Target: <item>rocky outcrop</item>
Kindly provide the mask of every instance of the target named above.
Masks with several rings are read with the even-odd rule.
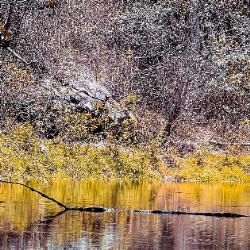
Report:
[[[53,92],[53,100],[55,107],[63,107],[68,105],[75,108],[79,112],[89,112],[96,116],[102,116],[96,108],[96,104],[101,104],[105,110],[105,112],[108,116],[112,122],[119,123],[126,119],[133,118],[133,114],[123,107],[117,102],[113,99],[111,93],[102,85],[94,81],[87,80],[83,81],[78,81],[62,86],[53,87],[51,86],[47,89]]]
[[[134,115],[127,109],[114,100],[110,92],[102,85],[95,81],[87,80],[75,81],[65,84],[59,84],[50,80],[45,80],[35,88],[30,88],[23,91],[29,94],[27,95],[20,95],[13,101],[15,109],[16,115],[20,121],[31,121],[31,123],[36,124],[38,120],[46,123],[44,131],[49,134],[49,137],[54,134],[58,134],[60,131],[60,126],[58,127],[54,122],[57,118],[58,111],[69,107],[72,112],[89,113],[94,117],[103,118],[105,115],[105,121],[108,121],[117,127],[117,126],[121,125],[124,120],[132,118],[134,119]],[[48,112],[52,113],[49,117],[44,120]],[[98,131],[101,132],[103,128],[98,126]]]

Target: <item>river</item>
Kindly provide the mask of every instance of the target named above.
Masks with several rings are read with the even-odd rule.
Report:
[[[118,212],[93,213],[89,212],[69,211],[55,217],[63,209],[57,205],[24,187],[10,184],[0,184],[0,249],[16,249],[20,250],[39,249],[161,249],[250,249],[250,217],[238,218],[222,218],[191,215],[150,214],[140,213]],[[24,183],[54,198],[70,207],[85,207],[94,206],[126,210],[132,209],[149,210],[159,209],[164,210],[194,212],[226,212],[250,215],[250,184],[183,182],[137,181],[102,180],[84,180],[80,181],[64,180],[56,180],[44,184],[33,181]]]

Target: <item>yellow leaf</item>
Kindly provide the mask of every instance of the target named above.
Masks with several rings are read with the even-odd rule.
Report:
[[[0,33],[4,34],[3,33],[5,32],[5,28],[3,26],[1,21],[0,23]]]
[[[54,8],[55,0],[50,0],[50,4],[49,2],[51,8]]]
[[[8,29],[6,32],[7,33],[5,33],[9,41],[11,38],[11,33]]]

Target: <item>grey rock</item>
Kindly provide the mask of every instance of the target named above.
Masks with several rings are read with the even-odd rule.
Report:
[[[54,93],[54,100],[53,100],[57,107],[62,107],[66,105],[71,105],[69,106],[74,107],[79,110],[87,111],[96,115],[96,111],[95,106],[96,103],[101,103],[106,110],[109,117],[113,122],[119,122],[125,119],[131,118],[134,116],[126,108],[122,107],[119,103],[112,99],[112,96],[108,90],[104,86],[93,81],[86,80],[88,81],[81,81],[83,82],[78,81],[73,83],[66,86],[60,86],[56,88],[54,87],[52,88]]]
[[[47,79],[38,87],[24,91],[29,92],[27,97],[18,96],[15,100],[15,106],[19,107],[21,120],[23,121],[31,119],[38,116],[42,118],[41,111],[41,107],[40,109],[38,100],[44,100],[44,112],[48,109],[58,110],[65,107],[72,107],[79,112],[87,112],[92,114],[96,117],[102,117],[105,115],[109,117],[109,121],[116,125],[120,125],[125,119],[134,118],[132,113],[113,99],[111,93],[102,85],[94,81],[87,80],[79,81],[74,81],[63,85],[49,79]],[[97,110],[96,105],[97,103],[101,104],[103,108]],[[49,121],[50,126],[54,125]]]

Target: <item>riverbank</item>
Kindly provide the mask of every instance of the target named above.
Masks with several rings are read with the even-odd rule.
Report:
[[[13,131],[2,131],[0,134],[0,165],[1,167],[0,178],[7,180],[22,181],[36,179],[41,180],[46,180],[60,178],[85,179],[93,178],[102,179],[119,178],[123,179],[170,180],[222,181],[241,182],[250,182],[250,156],[240,156],[220,155],[210,154],[209,152],[201,151],[194,155],[186,158],[176,156],[173,150],[163,151],[156,141],[153,141],[147,145],[125,145],[109,142],[93,144],[83,144],[79,142],[71,143],[65,143],[59,138],[48,140],[42,139],[36,136],[31,126],[25,124],[16,126]]]

